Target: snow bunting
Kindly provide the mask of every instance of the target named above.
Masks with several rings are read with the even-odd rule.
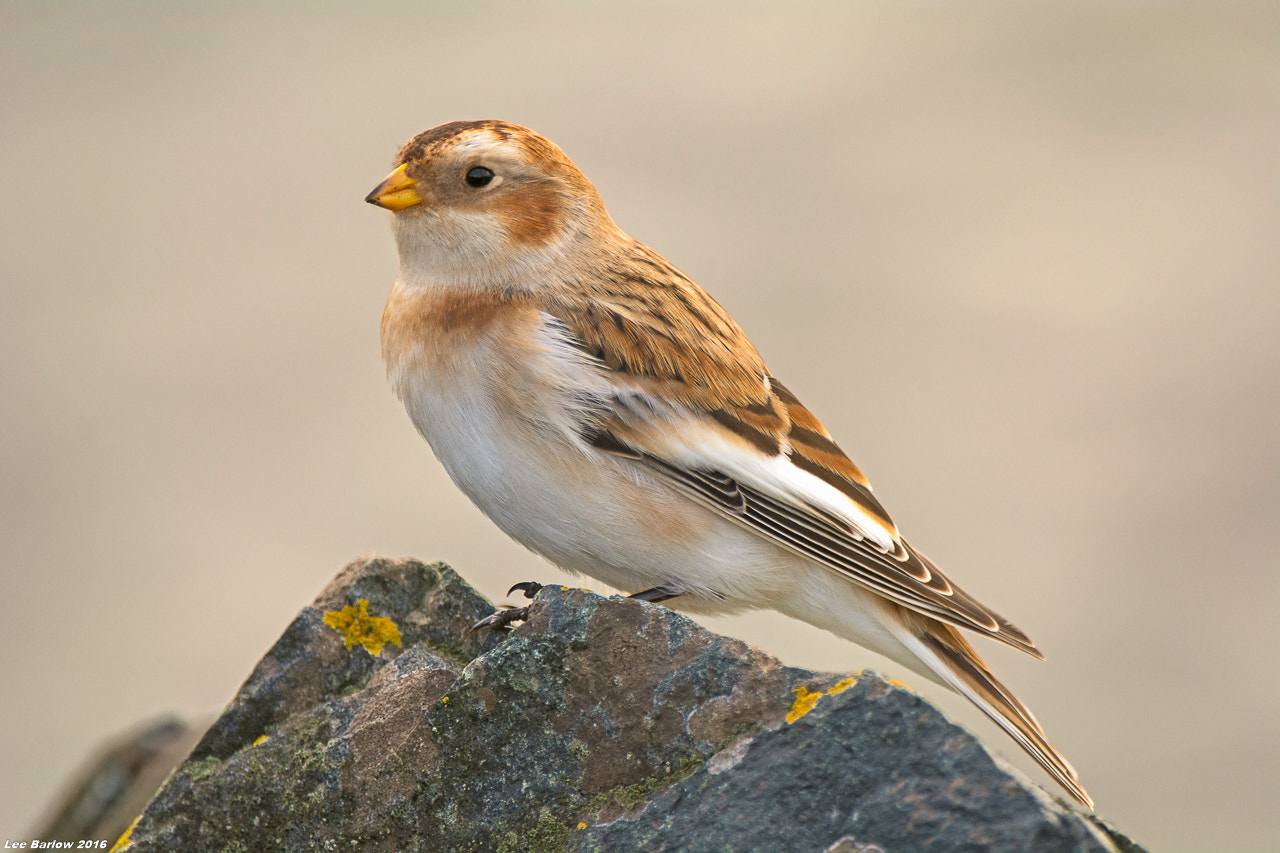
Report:
[[[1030,711],[997,680],[958,630],[966,628],[1042,658],[1025,633],[960,589],[903,538],[866,479],[813,414],[774,376],[737,324],[705,291],[664,258],[617,228],[592,184],[556,145],[526,128],[498,121],[455,121],[423,132],[402,146],[393,171],[365,200],[391,211],[400,265],[381,323],[382,352],[394,390],[456,485],[508,535],[567,571],[586,574],[649,601],[667,601],[689,612],[728,613],[753,608],[772,608],[869,648],[970,698],[1081,803],[1092,805],[1070,764],[1049,742]]]

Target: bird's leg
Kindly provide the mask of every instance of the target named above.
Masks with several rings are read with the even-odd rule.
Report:
[[[482,629],[505,630],[514,622],[524,621],[528,618],[529,606],[518,608],[505,605],[503,607],[476,623],[468,632],[467,637]],[[666,584],[630,594],[628,598],[654,603],[666,601],[679,596],[683,593],[673,586]],[[533,599],[544,585],[533,581],[516,583],[508,591],[508,596],[520,590],[526,598]]]
[[[470,636],[483,628],[487,628],[491,630],[506,630],[513,622],[524,621],[528,618],[529,607],[516,608],[504,604],[503,607],[476,623],[468,632],[466,636]],[[543,586],[539,582],[530,581],[514,584],[507,593],[508,597],[519,589],[527,599],[533,599]]]
[[[465,636],[469,637],[484,628],[496,631],[505,630],[514,622],[527,620],[529,607],[517,608],[505,605],[500,609],[474,624]]]
[[[652,603],[658,603],[678,597],[683,593],[670,584],[665,584],[628,595],[628,598],[635,599]]]

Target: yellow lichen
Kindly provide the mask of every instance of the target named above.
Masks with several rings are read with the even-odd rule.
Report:
[[[110,849],[109,853],[117,853],[126,849],[131,843],[130,839],[131,835],[141,818],[141,814],[133,820],[129,826]]]
[[[823,696],[833,695],[843,692],[856,684],[857,676],[850,676],[841,680],[825,691],[810,691],[804,687],[799,687],[792,689],[796,696],[795,702],[785,718],[787,723],[793,723],[811,711]]]
[[[390,618],[371,616],[368,612],[368,599],[359,599],[354,606],[350,605],[339,611],[329,611],[324,614],[323,620],[326,625],[340,632],[343,636],[345,646],[348,650],[358,644],[362,646],[373,656],[377,656],[385,644],[401,645],[401,632]]]
[[[835,695],[844,691],[850,688],[856,684],[857,680],[857,676],[850,676],[838,682],[826,691],[825,695]]]
[[[255,739],[252,744],[253,747],[259,746],[269,740],[269,736],[264,734]]]
[[[792,723],[810,712],[824,694],[819,691],[811,691],[803,687],[797,687],[792,690],[796,695],[795,702],[785,718],[787,723]]]

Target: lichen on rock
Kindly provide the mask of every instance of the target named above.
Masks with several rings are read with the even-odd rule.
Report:
[[[466,633],[494,609],[447,565],[364,557],[349,565],[286,630],[192,753],[160,789],[124,842],[127,850],[579,851],[968,850],[989,850],[1131,851],[1139,848],[1092,816],[1052,798],[999,762],[919,697],[866,672],[853,677],[794,669],[739,641],[715,635],[666,607],[560,587],[544,587],[532,604],[527,622],[507,633]],[[352,652],[362,636],[384,630],[359,619],[384,619],[400,633],[401,646],[392,645],[384,631],[368,654]]]

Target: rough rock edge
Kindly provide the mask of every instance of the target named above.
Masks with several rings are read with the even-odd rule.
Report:
[[[714,635],[667,608],[553,586],[540,593],[527,623],[506,635],[465,633],[494,608],[446,565],[365,556],[350,564],[287,629],[188,758],[168,779],[120,845],[129,850],[200,849],[521,850],[771,850],[784,838],[788,850],[1141,850],[1104,822],[1052,797],[995,760],[972,738],[918,697],[865,672],[854,678],[797,670],[737,641]],[[324,615],[360,601],[400,628],[401,646],[386,645],[377,658],[324,624]],[[782,828],[770,808],[788,815],[828,800],[846,808]]]

